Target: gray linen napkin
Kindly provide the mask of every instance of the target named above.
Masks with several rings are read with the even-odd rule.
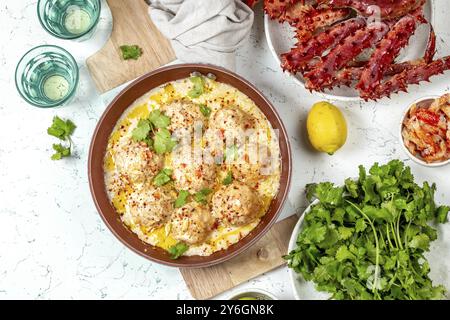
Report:
[[[183,62],[212,64],[222,66],[228,69],[235,70],[236,66],[235,55],[236,50],[246,39],[250,32],[254,17],[253,11],[240,0],[146,0],[150,5],[150,17],[157,27],[171,42],[178,59]]]

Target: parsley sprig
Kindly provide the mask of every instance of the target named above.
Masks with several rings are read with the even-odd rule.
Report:
[[[72,141],[71,136],[76,128],[76,125],[70,120],[64,120],[56,116],[53,119],[52,125],[46,130],[48,134],[57,138],[67,143],[64,145],[60,143],[58,144],[53,144],[52,148],[55,152],[51,157],[52,160],[60,160],[63,158],[71,156],[71,150],[73,142]]]

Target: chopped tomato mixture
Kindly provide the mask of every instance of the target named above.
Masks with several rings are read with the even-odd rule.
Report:
[[[402,132],[403,140],[407,148],[413,155],[418,156],[428,163],[444,162],[450,158],[450,94],[446,94],[425,107],[421,106],[413,105],[404,120]]]

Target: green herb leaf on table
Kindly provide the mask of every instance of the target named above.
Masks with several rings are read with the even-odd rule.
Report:
[[[176,208],[180,208],[184,206],[187,202],[187,200],[189,196],[190,195],[188,191],[182,190],[180,190],[177,199],[175,200],[174,207]]]
[[[180,258],[189,248],[189,247],[187,244],[180,242],[175,245],[169,248],[168,251],[171,257],[171,259],[175,260]]]
[[[195,201],[202,204],[207,204],[207,199],[208,195],[212,193],[212,190],[207,188],[205,188],[195,194],[194,197]]]
[[[201,113],[206,117],[209,117],[212,111],[211,109],[204,104],[199,105]]]
[[[62,158],[71,157],[71,151],[72,143],[71,136],[76,128],[76,125],[70,120],[64,120],[56,116],[53,119],[52,125],[47,130],[48,134],[57,138],[60,140],[68,142],[68,147],[61,144],[53,144],[52,148],[55,152],[51,157],[52,160],[61,160]]]
[[[204,92],[205,90],[205,81],[203,77],[204,76],[194,76],[190,78],[190,80],[193,86],[191,90],[188,92],[188,96],[193,99],[200,97]]]
[[[121,46],[120,47],[121,52],[123,60],[131,60],[129,59],[137,60],[140,58],[143,52],[141,48],[137,45],[123,45]]]
[[[233,176],[231,171],[230,170],[227,174],[227,176],[223,179],[222,184],[225,185],[230,185],[233,181]]]
[[[52,155],[51,159],[54,160],[60,160],[65,157],[70,157],[71,155],[71,148],[69,147],[64,147],[63,145],[59,144],[53,144],[53,150],[56,152]]]
[[[162,170],[154,177],[153,182],[153,184],[158,187],[162,186],[168,183],[172,180],[171,176],[173,172],[171,169],[166,168]]]
[[[47,133],[52,136],[56,137],[61,140],[66,141],[73,133],[76,128],[75,124],[70,120],[63,120],[57,116],[53,117],[53,122],[51,126],[47,129]]]

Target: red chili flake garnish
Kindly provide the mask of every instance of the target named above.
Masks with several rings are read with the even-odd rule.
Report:
[[[440,120],[440,116],[437,114],[429,110],[421,109],[417,111],[417,118],[422,121],[428,124],[433,126],[437,126]]]

